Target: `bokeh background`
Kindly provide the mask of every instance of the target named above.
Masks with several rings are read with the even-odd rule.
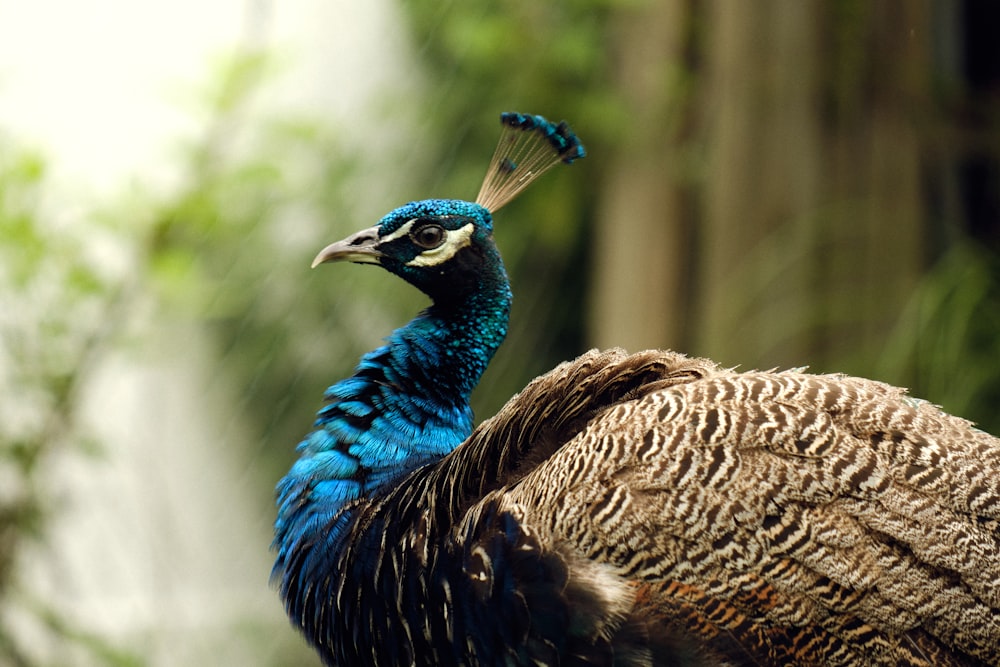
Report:
[[[859,374],[892,382],[1000,434],[1000,9],[987,0],[566,0],[452,1],[241,0],[153,2],[146,0],[0,0],[0,666],[317,665],[286,619],[268,581],[273,489],[328,384],[349,372],[358,356],[415,313],[424,297],[380,271],[348,265],[307,269],[318,248],[366,226],[400,203],[429,196],[473,198],[497,138],[499,111],[518,110],[569,120],[588,147],[588,159],[549,174],[498,215],[496,233],[516,291],[512,330],[476,396],[477,415],[488,416],[532,376],[592,346],[669,347],[743,368],[798,367]]]

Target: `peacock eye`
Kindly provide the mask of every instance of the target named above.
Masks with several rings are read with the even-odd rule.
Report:
[[[444,228],[436,224],[426,224],[412,230],[410,236],[415,244],[427,250],[437,248],[444,242],[446,235]]]

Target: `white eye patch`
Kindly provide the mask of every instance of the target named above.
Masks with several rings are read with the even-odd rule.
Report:
[[[451,259],[461,249],[471,244],[471,236],[474,230],[474,225],[470,223],[456,230],[446,230],[446,239],[440,246],[423,252],[406,264],[410,266],[422,266],[427,267],[441,264]]]
[[[471,244],[471,237],[474,231],[474,223],[469,223],[456,230],[445,230],[446,237],[444,242],[436,248],[425,250],[407,263],[407,266],[428,267],[441,264],[451,259],[461,249]],[[398,229],[387,236],[381,238],[380,243],[390,242],[408,235],[416,220],[409,220]]]

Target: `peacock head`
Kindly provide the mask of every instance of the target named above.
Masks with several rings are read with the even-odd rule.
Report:
[[[438,301],[475,278],[486,274],[490,264],[500,261],[492,239],[492,217],[489,210],[475,203],[458,200],[431,199],[409,203],[394,210],[382,218],[377,225],[360,231],[323,249],[313,261],[313,266],[326,262],[345,261],[376,264],[403,278]]]
[[[466,287],[473,289],[492,274],[505,281],[502,264],[492,238],[492,214],[512,199],[540,175],[559,162],[570,163],[586,155],[583,146],[565,122],[553,124],[541,116],[505,112],[500,118],[504,129],[475,203],[459,200],[433,199],[407,203],[384,216],[377,225],[360,231],[323,249],[315,258],[312,265],[337,261],[376,264],[403,278],[426,293],[437,302],[453,298]]]

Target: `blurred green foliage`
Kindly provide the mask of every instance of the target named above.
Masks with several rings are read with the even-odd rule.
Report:
[[[979,244],[966,240],[951,246],[920,282],[885,345],[885,353],[874,371],[882,377],[896,378],[899,385],[916,388],[914,394],[941,404],[945,410],[976,421],[981,428],[995,434],[1000,432],[1000,417],[996,408],[1000,403],[1000,279],[1000,257]]]
[[[294,441],[308,423],[329,370],[313,363],[318,347],[337,346],[339,328],[330,323],[352,318],[327,307],[319,290],[298,290],[322,229],[302,233],[302,216],[316,218],[316,209],[334,206],[351,159],[316,122],[286,117],[249,122],[254,99],[268,80],[269,59],[249,52],[222,62],[204,98],[205,131],[181,152],[182,185],[171,192],[127,192],[119,202],[69,218],[48,189],[44,159],[5,136],[0,138],[0,368],[4,401],[0,402],[0,474],[6,485],[0,495],[0,664],[29,667],[51,651],[26,645],[9,620],[34,627],[33,641],[67,647],[55,653],[80,656],[88,664],[128,667],[145,664],[145,658],[75,624],[64,612],[21,585],[18,565],[29,547],[46,549],[48,524],[59,507],[45,478],[54,460],[71,452],[102,454],[80,413],[93,371],[115,351],[183,359],[184,349],[150,349],[149,329],[176,321],[198,322],[214,335],[218,351],[217,376],[239,388],[241,415],[220,417],[247,421],[248,430],[261,436],[246,444],[247,458],[259,464],[260,508],[268,507],[274,481],[292,457]],[[267,642],[270,647],[289,645],[274,658],[282,666],[295,652],[291,628],[283,642],[255,633],[238,641]],[[367,327],[347,327],[338,340],[345,341]],[[304,382],[312,369],[325,380]],[[316,334],[329,325],[331,336]],[[59,502],[72,502],[72,491]]]
[[[59,507],[44,479],[50,462],[68,450],[96,455],[100,449],[79,419],[79,408],[89,375],[119,333],[129,296],[126,284],[93,252],[102,240],[111,240],[109,230],[96,223],[73,224],[56,218],[48,208],[45,160],[38,153],[18,144],[10,136],[0,136],[0,271],[0,394],[0,477],[5,483],[0,498],[0,664],[31,665],[31,651],[5,621],[15,614],[34,619],[39,636],[74,643],[107,665],[133,666],[143,664],[139,658],[74,625],[46,601],[35,599],[19,580],[19,559],[29,544],[36,547],[45,543],[48,520]]]
[[[206,325],[218,347],[218,374],[238,389],[244,419],[250,421],[263,440],[251,450],[279,468],[291,457],[291,446],[302,432],[318,402],[321,369],[312,367],[319,332],[338,314],[338,304],[328,304],[319,290],[298,288],[309,281],[308,263],[322,239],[323,225],[304,230],[303,220],[322,220],[341,204],[354,157],[326,128],[310,119],[266,118],[249,122],[258,95],[268,86],[269,60],[260,54],[248,54],[223,64],[214,80],[219,89],[206,96],[206,133],[192,141],[181,154],[184,182],[178,191],[150,204],[153,219],[148,243],[154,290],[176,316],[192,317]],[[330,325],[329,343],[333,349],[353,332]],[[302,386],[313,380],[314,394],[305,400]]]

